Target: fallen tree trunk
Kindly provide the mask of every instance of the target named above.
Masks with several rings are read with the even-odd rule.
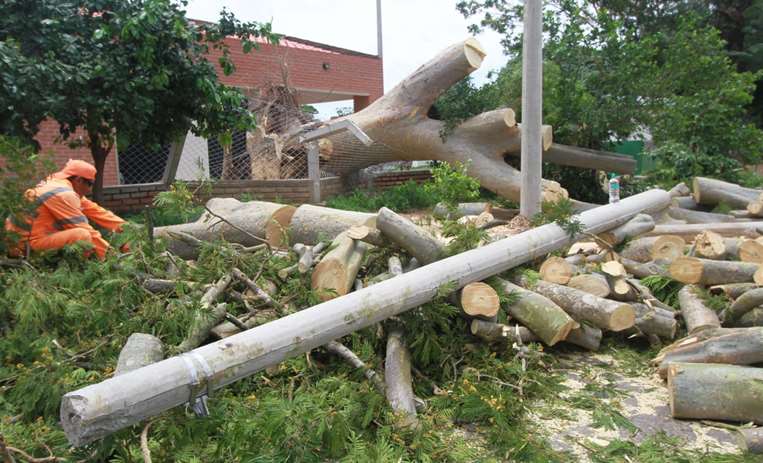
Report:
[[[730,215],[713,213],[693,210],[680,208],[681,207],[671,207],[668,209],[668,213],[673,219],[682,220],[689,224],[701,224],[714,223],[735,222],[736,218]]]
[[[675,235],[680,236],[687,242],[693,241],[697,235],[705,231],[712,231],[727,237],[734,237],[745,236],[755,238],[761,235],[757,229],[763,229],[763,222],[735,222],[731,223],[707,224],[686,224],[658,225],[650,232],[646,233],[646,236]]]
[[[569,316],[564,310],[547,298],[531,291],[526,290],[505,280],[498,279],[500,285],[506,293],[514,294],[517,299],[514,303],[508,305],[508,313],[533,332],[546,344],[551,346],[566,338],[570,330],[579,327],[578,323]]]
[[[366,226],[373,230],[376,226],[376,214],[348,211],[316,206],[308,204],[302,204],[293,214],[288,230],[290,240],[295,243],[302,243],[306,245],[315,245],[322,241],[332,241],[340,234],[355,226]]]
[[[415,224],[410,220],[395,213],[386,207],[382,207],[378,212],[377,227],[388,239],[402,248],[424,265],[434,262],[440,259],[444,256],[444,245],[440,241],[425,230]]]
[[[206,203],[206,207],[215,214],[225,218],[226,223],[207,211],[196,222],[154,228],[154,237],[163,237],[167,242],[167,248],[174,254],[185,259],[195,258],[198,254],[198,248],[176,237],[173,233],[180,232],[191,236],[201,241],[208,242],[220,238],[247,246],[253,246],[263,242],[252,237],[258,237],[274,247],[287,247],[286,231],[296,209],[292,206],[261,201],[241,202],[232,198],[213,198]]]
[[[456,288],[487,278],[566,246],[572,241],[568,233],[556,224],[548,224],[520,234],[447,258],[398,277],[298,312],[197,349],[191,354],[173,357],[120,376],[67,393],[61,402],[61,423],[71,444],[80,446],[193,399],[209,390],[213,391],[290,357],[295,356],[423,304],[434,298],[443,284],[455,282]],[[580,214],[579,219],[584,231],[594,234],[619,226],[643,210],[669,204],[669,197],[666,191],[651,190]],[[188,361],[202,374],[203,388],[189,374]]]
[[[588,293],[572,288],[540,280],[533,285],[524,279],[521,285],[551,300],[564,310],[574,319],[580,322],[588,322],[599,328],[614,331],[620,331],[632,327],[635,321],[635,315],[633,307],[627,304],[600,298]]]
[[[721,261],[688,257],[680,257],[671,263],[669,268],[670,276],[676,280],[688,284],[695,284],[706,286],[733,283],[754,282],[758,284],[763,284],[763,275],[758,272],[759,264],[728,261]]]
[[[736,184],[714,179],[702,177],[695,177],[693,181],[693,195],[696,203],[714,206],[722,203],[734,209],[745,209],[749,203],[758,200],[762,191],[760,190],[742,187]]]
[[[600,238],[612,245],[618,244],[628,239],[635,237],[652,230],[655,226],[654,220],[650,215],[644,214],[640,214],[635,217],[625,224],[610,231],[600,235]]]
[[[150,334],[138,333],[133,333],[128,339],[125,345],[120,352],[114,374],[114,376],[118,376],[148,365],[161,361],[164,357],[164,352],[163,345],[160,339]]]
[[[323,257],[313,270],[311,278],[312,289],[318,291],[320,299],[325,301],[349,293],[353,286],[368,246],[364,242],[351,239],[344,233],[340,233],[333,241],[328,252]]]
[[[707,307],[696,293],[698,289],[692,285],[685,285],[678,293],[678,299],[682,315],[686,324],[688,334],[690,335],[708,328],[718,328],[721,326],[719,318],[714,311]]]
[[[682,363],[705,363],[747,365],[763,362],[763,328],[737,328],[725,334],[702,340],[698,336],[696,342],[692,342],[692,336],[684,341],[677,347],[663,351],[652,362],[659,365],[658,370],[661,377],[665,378],[669,364]],[[710,329],[709,333],[723,333],[723,331],[717,331]]]
[[[591,351],[596,351],[599,349],[601,340],[603,335],[602,330],[596,327],[584,323],[580,323],[578,328],[571,330],[564,341],[584,348]]]
[[[554,143],[542,154],[543,162],[589,169],[601,170],[623,174],[634,174],[636,167],[636,161],[634,157],[608,152]]]
[[[671,413],[674,418],[700,419],[763,423],[763,393],[760,386],[763,382],[763,369],[730,365],[714,365],[683,363],[673,363],[668,369],[667,376]]]
[[[754,308],[763,305],[763,288],[758,288],[746,292],[740,296],[727,308],[721,313],[721,318],[724,323],[732,324],[748,312]]]
[[[402,426],[414,426],[417,422],[415,401],[412,387],[411,358],[405,343],[402,329],[393,329],[388,335],[386,354],[385,369],[386,397],[393,411],[400,416]]]
[[[538,341],[541,339],[527,328],[522,326],[511,326],[477,319],[471,320],[470,329],[472,334],[489,343],[508,343],[518,342],[525,343]]]

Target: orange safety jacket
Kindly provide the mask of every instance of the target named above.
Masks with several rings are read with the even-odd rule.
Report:
[[[64,234],[71,236],[72,232],[60,233],[74,229],[79,229],[75,240],[89,240],[99,258],[103,258],[109,246],[98,231],[90,225],[90,221],[110,231],[120,231],[124,220],[90,200],[77,194],[68,179],[57,179],[50,177],[25,193],[26,198],[33,203],[36,210],[30,217],[19,218],[11,216],[6,220],[5,228],[21,236],[19,249],[23,250],[28,243],[33,250],[58,249],[74,240],[63,238]],[[61,235],[62,239],[56,240],[56,234]]]

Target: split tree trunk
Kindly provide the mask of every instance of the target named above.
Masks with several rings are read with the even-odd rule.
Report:
[[[401,425],[410,426],[417,424],[415,401],[412,386],[411,361],[410,354],[404,340],[404,335],[402,329],[394,329],[388,333],[385,367],[386,397],[395,413],[401,416]]]
[[[161,340],[154,336],[149,334],[139,333],[133,333],[128,339],[125,345],[120,352],[114,374],[114,376],[118,376],[156,362],[161,361],[164,357],[164,349]]]
[[[730,365],[715,365],[684,363],[674,363],[668,368],[667,377],[671,411],[674,418],[699,419],[763,423],[763,373],[763,369]]]
[[[714,179],[702,177],[695,177],[693,181],[693,195],[696,202],[702,204],[713,206],[723,203],[734,209],[745,209],[750,202],[756,201],[759,197],[762,191],[760,190],[742,187],[736,184]]]
[[[195,349],[191,356],[176,356],[120,376],[67,393],[61,400],[61,424],[71,444],[79,446],[100,438],[193,399],[200,393],[189,374],[187,361],[191,361],[198,371],[203,371],[201,361],[211,369],[205,386],[212,392],[261,370],[338,338],[419,306],[434,298],[443,284],[455,282],[456,289],[475,281],[480,281],[566,246],[572,241],[567,232],[556,224],[548,224],[508,238],[439,261],[396,278],[295,313],[212,344]],[[646,209],[666,206],[669,202],[667,191],[651,190],[624,199],[617,203],[603,206],[580,214],[579,219],[585,232],[597,234],[620,225]]]
[[[672,262],[669,268],[670,276],[676,280],[688,284],[696,284],[706,286],[734,283],[754,282],[763,285],[763,275],[758,270],[760,265],[752,263],[713,260],[688,257],[681,257]]]
[[[576,289],[540,280],[529,289],[551,300],[564,310],[574,319],[580,322],[586,321],[599,328],[614,331],[620,331],[632,327],[635,322],[635,315],[633,307],[627,304],[601,298]]]
[[[539,294],[524,289],[507,281],[499,279],[499,283],[504,291],[517,297],[516,301],[508,306],[509,314],[535,333],[545,344],[551,346],[566,338],[570,330],[577,328],[579,324],[574,320],[561,308],[549,299]]]
[[[345,232],[335,238],[330,246],[331,250],[327,252],[313,270],[311,280],[313,290],[319,291],[320,298],[325,301],[347,294],[352,289],[354,282],[363,260],[367,247],[366,243],[349,238]]]
[[[668,365],[676,363],[709,363],[747,365],[763,362],[763,328],[741,328],[735,329],[728,333],[702,340],[698,336],[696,342],[691,342],[691,337],[678,346],[661,352],[652,362],[659,364],[658,371],[663,379],[667,373]],[[713,334],[713,329],[707,331]]]
[[[425,265],[436,261],[444,257],[444,247],[442,243],[428,232],[408,219],[395,213],[386,207],[382,207],[379,211],[376,225],[381,232],[391,241],[407,251],[411,255]]]
[[[196,222],[154,228],[154,237],[164,237],[167,241],[167,247],[174,254],[185,259],[195,258],[198,254],[198,249],[185,241],[173,237],[170,233],[177,232],[185,233],[199,240],[208,242],[220,238],[247,246],[252,246],[262,243],[250,235],[266,240],[272,247],[284,247],[288,245],[286,231],[296,209],[292,206],[261,201],[241,202],[232,198],[212,198],[205,204],[208,209],[232,223],[234,227],[206,212]]]
[[[682,315],[686,323],[688,335],[690,335],[708,328],[719,328],[721,324],[719,319],[715,312],[706,306],[697,294],[697,288],[692,285],[685,285],[678,293],[678,299]]]
[[[315,245],[322,241],[332,241],[340,234],[355,226],[366,226],[373,230],[376,226],[376,214],[340,210],[306,204],[302,204],[293,214],[288,230],[290,240],[294,243],[302,243],[308,245]]]
[[[427,117],[429,109],[441,94],[478,68],[482,63],[485,53],[478,41],[471,38],[449,47],[414,72],[394,88],[362,110],[347,117],[377,143],[365,148],[351,134],[343,133],[330,136],[335,155],[328,158],[321,168],[338,174],[354,171],[367,166],[395,160],[436,160],[467,165],[467,174],[479,180],[482,186],[508,199],[519,201],[522,178],[519,172],[504,161],[504,154],[519,154],[521,129],[516,123],[513,110],[499,109],[480,114],[461,123],[443,139],[440,135],[445,127],[445,122]],[[567,192],[556,182],[543,180],[543,199],[552,201],[567,196]],[[543,126],[543,148],[548,149],[552,143],[551,127]],[[364,156],[351,156],[363,150]],[[347,156],[336,156],[336,153],[347,153]]]

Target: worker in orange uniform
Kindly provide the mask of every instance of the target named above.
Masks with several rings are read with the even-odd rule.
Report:
[[[91,192],[97,171],[93,165],[81,160],[69,160],[62,170],[53,174],[25,194],[26,198],[35,205],[36,211],[28,217],[11,217],[6,220],[6,230],[16,233],[20,236],[19,250],[23,253],[27,245],[34,251],[60,249],[66,245],[78,242],[90,243],[99,259],[103,259],[110,246],[97,230],[90,225],[90,221],[105,229],[115,232],[120,232],[125,221],[84,196]]]

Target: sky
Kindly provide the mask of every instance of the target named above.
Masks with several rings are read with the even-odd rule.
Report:
[[[224,7],[233,12],[239,19],[249,21],[271,21],[275,32],[371,54],[377,54],[376,11],[376,0],[190,0],[187,9],[187,17],[215,22],[219,17],[219,11]],[[470,36],[467,27],[477,19],[468,20],[455,10],[456,0],[382,0],[382,20],[385,91],[391,89],[404,78],[443,49]],[[491,31],[477,36],[487,54],[480,69],[471,74],[477,83],[485,83],[489,71],[502,67],[506,59],[502,52],[499,35]],[[335,103],[324,103],[316,106],[322,119],[334,116],[337,108],[351,106],[351,101]]]

